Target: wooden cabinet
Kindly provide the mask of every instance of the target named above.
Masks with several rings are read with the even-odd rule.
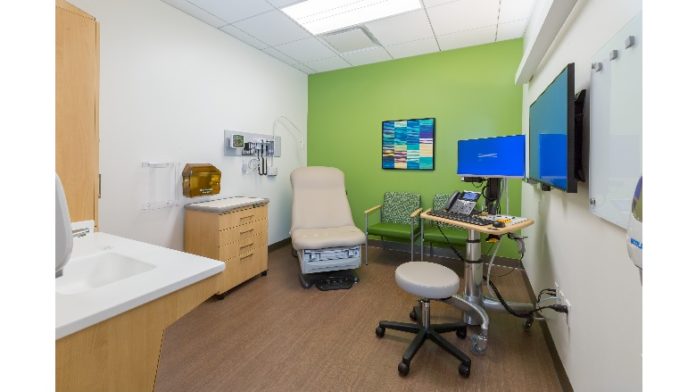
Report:
[[[96,392],[153,391],[165,329],[206,300],[216,289],[218,282],[217,275],[205,279],[65,337],[56,341],[56,392]]]
[[[56,151],[56,171],[63,185],[72,221],[94,220],[97,226],[99,187],[99,168],[98,147],[99,141],[98,122],[99,70],[99,26],[95,18],[63,0],[57,0],[56,5]]]
[[[187,207],[185,215],[184,251],[218,260],[225,262],[226,266],[219,279],[218,294],[222,294],[242,283],[259,274],[265,274],[268,268],[268,255],[267,246],[268,234],[267,205],[256,205],[237,208],[223,212],[199,210]]]

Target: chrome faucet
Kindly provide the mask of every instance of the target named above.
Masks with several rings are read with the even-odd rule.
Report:
[[[90,229],[88,228],[82,228],[78,229],[72,230],[72,237],[75,238],[80,238],[86,236],[90,231]]]

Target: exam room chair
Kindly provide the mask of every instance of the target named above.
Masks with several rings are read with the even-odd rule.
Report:
[[[302,274],[346,270],[359,268],[361,261],[359,257],[339,257],[333,256],[328,259],[304,262],[302,258],[302,252],[306,250],[325,250],[334,255],[341,253],[342,249],[353,247],[367,246],[366,237],[362,231],[354,224],[345,188],[344,175],[341,170],[330,167],[315,166],[295,169],[290,176],[293,194],[292,209],[291,238],[293,248],[298,252]]]
[[[423,258],[423,249],[426,242],[429,244],[429,255],[433,257],[433,244],[448,245],[447,239],[453,245],[466,246],[467,234],[465,230],[448,224],[440,223],[440,230],[433,220],[423,224],[422,231],[423,229],[420,253],[421,259]],[[441,210],[445,208],[451,194],[443,193],[438,193],[433,198],[432,210]],[[443,232],[446,237],[443,236]]]
[[[414,242],[416,237],[419,233],[420,223],[419,215],[422,210],[421,205],[421,199],[420,195],[416,193],[398,192],[386,192],[384,195],[383,204],[375,206],[364,211],[365,221],[365,234],[366,238],[370,235],[380,236],[382,239],[387,238],[410,240],[410,260],[413,261],[414,257]],[[369,216],[377,211],[380,211],[380,219],[378,223],[369,225]]]

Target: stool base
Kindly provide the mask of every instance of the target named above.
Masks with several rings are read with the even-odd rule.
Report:
[[[466,337],[466,332],[467,324],[463,322],[459,322],[442,324],[429,324],[429,311],[422,308],[428,304],[428,300],[421,300],[421,315],[426,315],[425,319],[417,324],[415,323],[406,323],[391,321],[380,321],[375,333],[379,338],[383,337],[385,333],[385,329],[391,329],[416,334],[416,336],[410,344],[403,355],[402,360],[398,367],[400,376],[405,376],[409,373],[411,361],[427,338],[431,340],[446,351],[461,361],[458,371],[464,377],[468,377],[470,373],[471,359],[455,346],[441,336],[440,333],[456,331],[458,337],[462,339]]]

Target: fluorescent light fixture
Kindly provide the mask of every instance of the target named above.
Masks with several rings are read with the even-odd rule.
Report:
[[[316,35],[356,25],[418,9],[422,7],[421,0],[308,0],[283,8],[282,11],[310,32]]]

